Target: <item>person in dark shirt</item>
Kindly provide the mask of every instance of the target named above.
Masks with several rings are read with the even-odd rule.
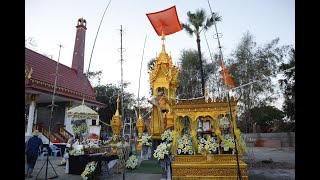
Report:
[[[25,176],[28,178],[29,178],[33,177],[31,175],[36,162],[38,157],[39,150],[41,147],[41,152],[43,148],[43,143],[41,139],[41,138],[38,137],[40,133],[38,130],[36,130],[32,133],[33,135],[33,137],[32,137],[27,141],[26,148],[27,164],[27,168]]]

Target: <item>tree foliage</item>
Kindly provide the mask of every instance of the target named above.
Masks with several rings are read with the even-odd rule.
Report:
[[[250,110],[250,113],[254,122],[258,125],[263,129],[269,128],[270,127],[274,125],[274,122],[282,122],[284,117],[284,113],[280,110],[273,106],[266,106],[265,105],[258,107],[254,107],[254,108]]]
[[[184,99],[198,97],[202,96],[201,81],[201,75],[199,71],[198,70],[200,66],[198,62],[198,52],[195,50],[190,49],[188,50],[183,50],[181,51],[181,55],[179,59],[179,63],[181,66],[179,78],[179,85],[177,89],[177,94],[178,98]],[[202,59],[204,59],[203,63],[204,67],[204,79],[209,79],[209,75],[213,73],[212,65],[208,63],[207,62],[203,56],[202,55]]]
[[[102,70],[98,70],[100,71],[90,71],[87,73],[85,73],[85,75],[89,80],[89,81],[94,84],[91,85],[95,86],[99,86],[102,78],[102,72],[103,74]]]
[[[288,62],[289,63],[282,63],[279,69],[280,69],[280,71],[285,71],[284,73],[284,78],[279,80],[280,85],[283,91],[284,100],[283,109],[283,110],[287,117],[289,121],[295,122],[295,67],[295,49],[292,48],[290,52],[290,58]],[[287,71],[284,70],[288,70],[289,69],[292,68],[291,70]]]
[[[200,34],[203,29],[207,30],[213,25],[214,21],[220,21],[223,19],[217,14],[215,14],[209,17],[208,18],[204,9],[198,9],[193,13],[189,11],[187,13],[188,18],[188,22],[186,23],[180,23],[184,30],[185,29],[187,33],[191,36],[195,35],[196,37],[197,46],[198,50],[198,58],[200,70],[201,80],[201,86],[202,96],[206,95],[205,94],[205,77],[203,67],[200,39]]]
[[[250,84],[237,89],[237,94],[241,97],[239,100],[239,110],[240,114],[239,121],[244,121],[243,123],[242,131],[247,132],[251,132],[252,130],[253,119],[250,110],[261,105],[265,105],[271,102],[278,97],[274,94],[275,87],[270,78],[265,78],[277,72],[279,63],[283,62],[285,56],[288,50],[288,46],[279,46],[279,37],[262,46],[258,46],[254,39],[253,35],[248,32],[246,32],[239,43],[235,50],[232,52],[231,57],[228,61],[230,65],[230,74],[236,86]],[[255,81],[258,82],[251,83]]]
[[[32,37],[27,37],[29,38],[25,39],[25,47],[26,47],[34,51],[37,51],[37,48],[38,46],[35,39]]]

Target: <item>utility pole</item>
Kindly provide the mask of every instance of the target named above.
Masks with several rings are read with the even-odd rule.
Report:
[[[218,45],[220,54],[220,58],[223,70],[222,68],[222,70],[224,74],[224,83],[226,86],[226,90],[227,98],[229,109],[229,117],[232,123],[233,121],[232,112],[229,93],[229,88],[227,84],[226,83],[226,73],[224,65],[223,55],[222,53],[221,46],[219,38],[219,35],[216,24],[215,17],[210,5],[209,0],[208,1],[208,2],[211,13],[213,19],[213,23],[215,27],[216,35],[216,37],[218,41]],[[237,145],[237,141],[235,133],[235,122],[232,131],[233,129],[234,142],[235,146],[235,150],[237,165],[237,180],[242,180],[242,176],[239,163],[238,150]]]
[[[120,52],[121,60],[120,58],[121,68],[121,93],[120,91],[121,99],[121,117],[123,130],[122,139],[121,137],[122,147],[124,151],[124,148],[127,148],[123,146],[124,144],[124,131],[125,127],[126,123],[125,125],[124,110],[124,103],[123,105],[124,100],[122,99],[124,99],[123,95],[124,97],[123,88],[123,58],[122,54],[123,52],[122,41],[122,37],[123,29],[122,31],[122,26],[121,24],[120,33],[120,37],[121,43]],[[125,180],[125,165],[124,163],[123,174],[123,180]]]

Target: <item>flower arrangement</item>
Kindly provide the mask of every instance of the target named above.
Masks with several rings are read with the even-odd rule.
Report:
[[[73,149],[69,151],[69,155],[75,156],[84,155],[84,151],[82,150],[77,150]]]
[[[84,148],[99,148],[100,140],[96,139],[87,139],[83,141],[82,140],[82,144],[84,145]]]
[[[165,155],[168,155],[169,153],[167,145],[164,141],[163,143],[161,143],[159,144],[154,152],[153,156],[159,160],[162,159],[164,159]]]
[[[199,138],[198,149],[198,153],[200,153],[204,150],[208,153],[212,153],[210,154],[217,152],[217,147],[219,147],[219,146],[216,142],[216,141],[213,137],[209,136],[208,135],[207,139],[203,138],[204,137]]]
[[[89,162],[86,166],[84,171],[82,172],[81,177],[85,180],[94,179],[94,172],[97,166],[97,162],[96,161],[93,161]]]
[[[178,141],[178,145],[177,152],[179,154],[187,154],[192,155],[194,152],[192,148],[192,140],[190,139],[185,135],[183,135],[182,138],[178,138],[177,143]]]
[[[87,130],[87,124],[85,123],[81,123],[80,125],[72,124],[72,129],[74,133],[75,134],[79,134],[80,135],[86,132]]]
[[[110,144],[111,140],[112,139],[107,139],[109,140],[103,140],[101,141],[101,145],[106,145]]]
[[[66,163],[66,159],[64,158],[62,158],[60,164],[61,165],[65,165]]]
[[[117,134],[113,134],[111,138],[111,141],[119,141],[120,140],[120,136]]]
[[[223,151],[229,151],[229,148],[233,149],[234,147],[234,138],[229,135],[225,135],[225,137],[224,137],[226,141],[227,142],[224,142],[222,141],[220,146],[225,150]]]
[[[173,134],[172,130],[168,129],[162,134],[161,135],[161,139],[166,141],[167,143],[171,143],[173,140]]]
[[[138,160],[136,156],[135,155],[131,155],[126,162],[126,168],[131,169],[135,169],[138,164]]]
[[[150,146],[153,144],[149,141],[151,141],[151,136],[147,135],[148,134],[143,134],[142,137],[142,146]]]

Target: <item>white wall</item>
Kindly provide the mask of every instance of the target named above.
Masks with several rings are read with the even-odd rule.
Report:
[[[73,135],[74,135],[71,124],[71,118],[68,118],[67,113],[68,108],[66,106],[65,115],[65,120],[64,121],[65,129]]]

